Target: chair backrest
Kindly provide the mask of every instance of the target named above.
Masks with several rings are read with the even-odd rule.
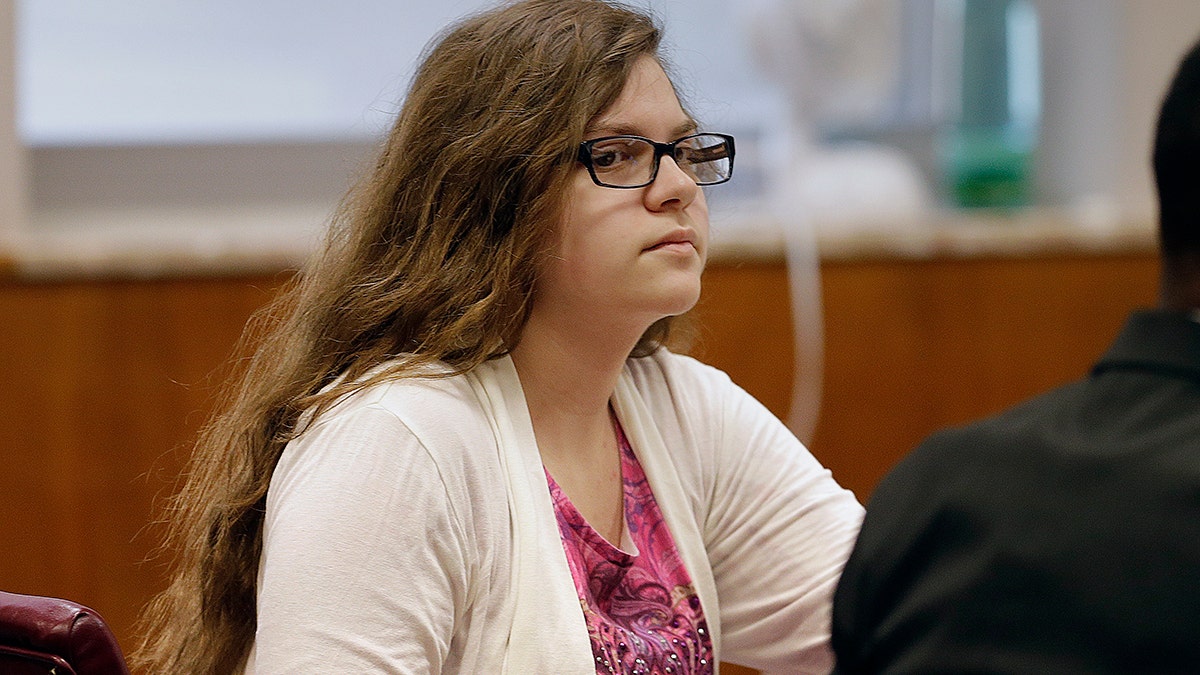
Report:
[[[113,634],[99,613],[75,602],[51,597],[16,594],[0,591],[0,673],[7,675],[129,675],[123,654]]]

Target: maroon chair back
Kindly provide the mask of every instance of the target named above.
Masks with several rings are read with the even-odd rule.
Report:
[[[123,654],[112,632],[99,614],[88,607],[66,600],[51,597],[24,595],[0,591],[0,673],[7,675],[129,675]]]

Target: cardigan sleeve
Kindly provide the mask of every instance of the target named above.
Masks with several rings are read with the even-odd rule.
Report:
[[[834,662],[829,644],[832,595],[861,523],[863,509],[852,493],[842,488],[777,417],[718,371],[712,371],[702,399],[709,413],[699,416],[704,428],[695,436],[712,444],[714,454],[703,530],[720,603],[723,659],[773,673],[828,673]]]
[[[312,672],[438,673],[449,659],[455,627],[469,605],[474,546],[435,460],[416,436],[389,410],[367,405],[330,415],[289,445],[278,463],[269,489],[263,551],[260,563],[256,641],[248,671],[258,674]]]

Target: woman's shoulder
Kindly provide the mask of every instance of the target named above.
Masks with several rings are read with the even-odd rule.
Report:
[[[726,404],[730,398],[746,395],[725,372],[689,356],[673,352],[665,348],[660,348],[648,356],[628,359],[627,371],[639,393],[649,402],[671,401],[675,406],[708,408],[713,406],[720,407]]]
[[[399,375],[371,379],[348,393],[314,419],[284,450],[272,479],[277,494],[287,494],[301,480],[336,482],[347,476],[356,476],[345,484],[361,484],[364,500],[393,495],[398,484],[411,491],[415,483],[449,500],[466,523],[505,500],[497,442],[489,422],[464,376],[419,377]]]
[[[767,430],[773,434],[782,430],[783,425],[764,405],[730,379],[727,374],[692,357],[660,349],[649,356],[628,360],[627,373],[637,396],[655,419],[661,430],[677,428],[687,437],[687,443],[716,448],[729,444],[738,445],[747,437],[756,436]]]
[[[448,450],[494,443],[491,429],[478,397],[466,376],[433,371],[416,374],[388,374],[384,371],[376,371],[359,380],[359,385],[341,397],[328,409],[322,412],[306,432],[333,426],[369,427],[379,433],[408,436],[430,449]]]

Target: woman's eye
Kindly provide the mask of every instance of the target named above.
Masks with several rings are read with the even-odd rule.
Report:
[[[592,163],[595,168],[613,168],[630,162],[636,159],[634,149],[627,144],[619,143],[612,143],[601,146],[592,147]]]
[[[608,168],[620,163],[625,156],[620,153],[613,151],[607,151],[602,153],[593,153],[593,165],[599,168]]]

